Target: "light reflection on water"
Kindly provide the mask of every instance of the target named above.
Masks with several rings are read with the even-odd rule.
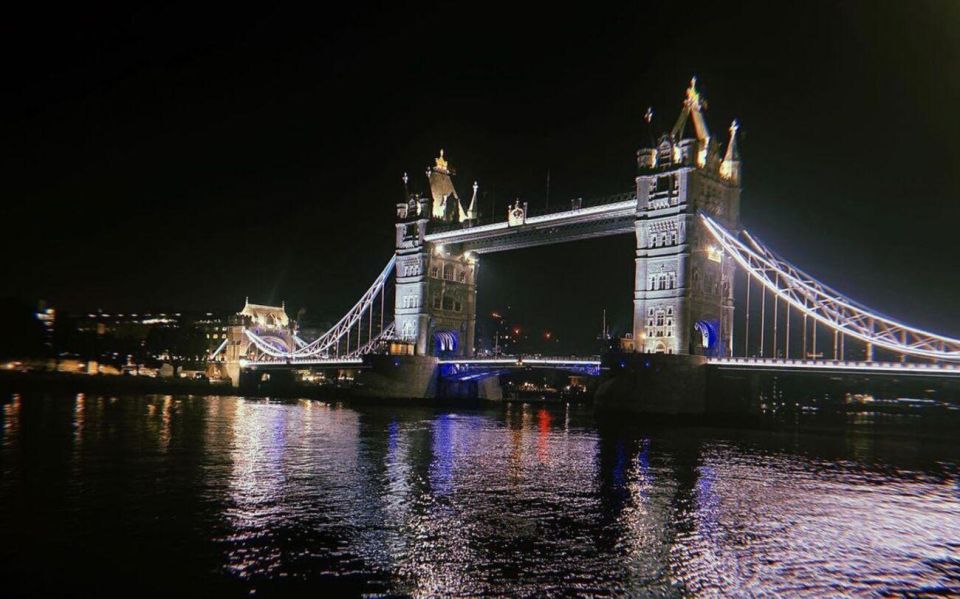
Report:
[[[956,448],[951,439],[873,436],[849,427],[824,433],[638,427],[595,420],[586,409],[509,405],[486,410],[438,410],[414,407],[349,407],[316,402],[158,396],[121,397],[15,395],[3,403],[0,451],[0,556],[4,580],[17,580],[19,590],[91,587],[102,582],[97,569],[109,559],[112,580],[129,584],[150,564],[164,573],[157,584],[178,588],[211,588],[227,594],[299,593],[309,588],[419,596],[586,594],[605,595],[864,595],[907,591],[960,592],[960,494]],[[62,580],[44,579],[45,567],[64,572]]]

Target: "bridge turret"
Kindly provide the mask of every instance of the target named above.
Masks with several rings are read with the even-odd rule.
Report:
[[[724,159],[721,163],[719,172],[721,177],[734,184],[739,185],[740,181],[740,157],[736,137],[739,126],[737,121],[733,120],[729,128],[730,136]]]
[[[466,212],[466,217],[463,222],[468,226],[473,226],[478,218],[477,199],[478,201],[478,183],[474,180],[473,187],[473,192],[469,206]]]

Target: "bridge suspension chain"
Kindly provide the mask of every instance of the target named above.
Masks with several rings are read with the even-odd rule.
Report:
[[[350,342],[350,332],[357,325],[357,341],[359,346],[360,337],[359,324],[365,314],[374,308],[376,296],[383,294],[384,288],[395,266],[396,256],[390,258],[387,264],[370,287],[350,310],[329,330],[311,343],[292,352],[293,357],[311,357],[325,355],[333,348],[339,351],[340,342],[345,338],[347,342],[346,353],[351,353]]]
[[[262,336],[248,329],[243,332],[253,345],[263,354],[272,358],[291,361],[314,358],[326,358],[332,353],[339,357],[355,358],[375,349],[379,342],[391,338],[394,328],[392,322],[384,328],[385,292],[386,286],[394,270],[396,259],[394,255],[367,290],[350,310],[332,327],[312,342],[308,342],[293,334],[294,347],[290,350],[280,341],[266,336]],[[374,313],[379,303],[379,330],[375,336],[373,331],[374,321]],[[367,334],[362,336],[364,325]]]
[[[750,277],[761,283],[763,289],[769,290],[774,296],[776,314],[777,303],[782,300],[814,321],[812,331],[814,352],[816,352],[816,322],[826,325],[834,334],[834,356],[843,346],[843,339],[846,335],[866,343],[868,359],[872,358],[873,348],[880,347],[901,355],[927,358],[937,360],[960,361],[960,340],[933,333],[904,324],[877,312],[849,298],[820,282],[815,278],[779,257],[747,232],[743,231],[746,243],[704,213],[700,217],[706,228],[727,254],[734,258]],[[761,349],[763,346],[763,320],[761,320]],[[766,293],[762,293],[761,306],[765,304]],[[774,321],[774,335],[777,327]]]

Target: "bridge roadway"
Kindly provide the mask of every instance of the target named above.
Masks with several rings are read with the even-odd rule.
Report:
[[[960,378],[960,364],[950,363],[914,363],[748,358],[708,358],[708,366],[721,370],[784,372],[803,372],[828,374],[851,373]],[[528,368],[562,370],[590,376],[599,376],[601,372],[601,360],[597,357],[547,357],[522,355],[491,358],[438,359],[441,377],[462,380],[473,380]],[[243,361],[241,365],[246,368],[265,367],[299,367],[364,368],[364,360],[360,358],[301,358],[286,360]]]

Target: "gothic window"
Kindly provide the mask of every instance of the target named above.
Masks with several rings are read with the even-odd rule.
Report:
[[[653,290],[655,289],[655,285],[656,277],[652,275],[651,274],[649,285],[649,290]]]
[[[671,231],[669,241],[670,245],[676,245],[677,241],[677,235],[676,231]]]
[[[454,311],[459,312],[463,311],[462,310],[462,303],[459,301],[454,301]]]
[[[656,317],[656,325],[659,326],[663,326],[664,324],[664,313],[662,310],[657,312]]]
[[[438,309],[441,307],[441,297],[439,293],[435,293],[433,296],[433,308]]]
[[[461,270],[457,272],[457,281],[461,283],[465,283],[466,279],[466,271],[462,270]]]
[[[443,280],[454,280],[453,273],[454,268],[452,264],[446,263],[443,267]]]
[[[433,278],[439,278],[439,267],[435,265],[431,267],[430,276]]]
[[[454,307],[454,303],[453,298],[448,296],[444,296],[442,302],[442,309],[447,310],[452,310]]]

